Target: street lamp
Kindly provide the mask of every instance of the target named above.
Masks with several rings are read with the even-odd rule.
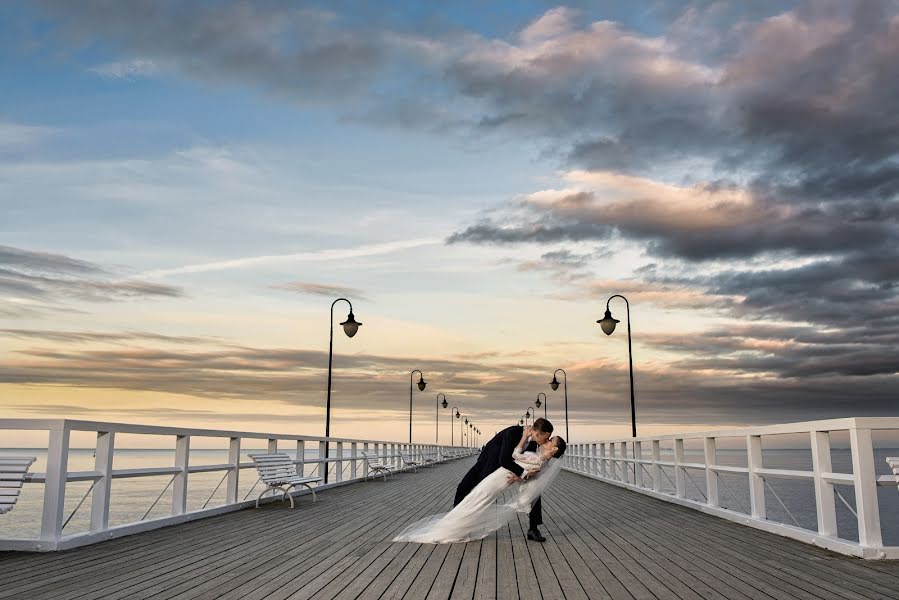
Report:
[[[467,447],[468,441],[468,430],[469,420],[466,416],[463,420],[463,423],[460,423],[460,427],[462,430],[462,434],[464,434],[464,440],[463,445]],[[460,439],[462,437],[460,434]]]
[[[417,384],[420,391],[424,391],[427,384],[423,378],[423,374],[420,370],[416,369],[410,373],[409,404],[409,443],[412,444],[412,413],[413,407],[412,403],[413,393],[413,377],[415,372],[419,372],[420,378]]]
[[[457,419],[461,419],[461,414],[457,407],[454,406],[453,409],[454,412],[451,413],[451,419],[453,415]],[[454,432],[452,424],[452,419],[451,421],[451,446],[454,446]],[[461,432],[460,434],[460,445],[461,443]],[[460,427],[461,430],[461,424]]]
[[[565,413],[566,435],[566,442],[569,438],[568,413],[567,379],[567,373],[561,368],[554,371],[553,378],[549,385],[554,391],[557,390],[560,384],[555,376],[560,370],[564,376],[564,385],[563,389],[564,391]]]
[[[473,447],[472,437],[472,433],[474,429],[473,423],[469,423],[468,428],[469,426],[468,443],[468,447],[471,448]]]
[[[440,400],[440,396],[443,396],[442,404],[443,408],[447,408],[448,404],[444,393],[438,393],[436,397],[437,399],[437,408],[435,414],[435,444],[439,445],[439,409],[441,405]]]
[[[352,305],[348,299],[342,298],[338,298],[332,304],[330,310],[330,327],[329,350],[328,378],[327,383],[326,412],[325,437],[330,438],[331,391],[332,379],[333,345],[333,310],[337,302],[344,301],[348,304],[350,309],[346,320],[340,324],[343,328],[346,335],[351,338],[358,332],[358,328],[363,324],[356,321],[353,314]],[[324,483],[328,483],[328,464],[327,460],[328,456],[329,438],[325,443],[325,464]]]
[[[547,397],[545,393],[542,392],[537,394],[537,398],[535,403],[536,408],[540,409],[541,403],[540,396],[543,396],[544,412],[544,418],[548,417],[547,416],[547,408],[546,404],[548,404]]]
[[[613,318],[610,311],[609,306],[610,300],[617,297],[624,300],[626,304],[627,314],[628,336],[629,365],[630,383],[631,412],[632,420],[632,437],[637,437],[634,385],[632,349],[630,316],[629,311],[629,301],[622,295],[616,294],[607,299],[607,307],[603,319],[597,321],[606,335],[610,335],[614,332],[616,325],[620,321]]]

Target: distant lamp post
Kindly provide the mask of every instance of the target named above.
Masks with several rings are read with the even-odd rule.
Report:
[[[637,437],[634,385],[631,332],[631,327],[629,309],[629,302],[623,295],[617,294],[610,297],[607,301],[607,307],[603,318],[597,321],[601,326],[603,332],[607,335],[611,335],[620,321],[613,318],[609,308],[609,304],[611,300],[617,297],[623,299],[626,304],[628,335],[629,367],[630,381],[631,416],[632,416],[632,437]]]
[[[409,404],[409,443],[412,444],[412,424],[413,402],[412,403],[413,395],[413,381],[414,373],[419,372],[420,378],[417,384],[419,390],[424,391],[427,384],[423,378],[423,374],[420,370],[416,369],[410,373]]]
[[[326,416],[325,437],[329,438],[330,434],[331,397],[332,379],[333,347],[333,310],[337,302],[344,301],[348,304],[350,309],[346,320],[340,324],[343,328],[346,335],[351,338],[357,333],[362,323],[356,321],[353,314],[352,304],[348,299],[342,298],[338,298],[332,304],[330,310],[329,362],[328,367],[327,392],[326,403]],[[324,483],[328,483],[328,462],[327,464],[329,440],[325,443],[325,463]]]
[[[460,422],[460,427],[462,431],[460,437],[464,436],[464,440],[463,445],[467,447],[468,443],[468,430],[469,420],[466,416],[461,424]]]
[[[545,393],[541,392],[542,393],[538,393],[535,403],[536,408],[540,408],[542,403],[544,406],[544,418],[548,417],[547,416],[547,397]],[[543,401],[541,404],[540,396],[543,396]]]
[[[566,435],[566,443],[569,439],[568,410],[567,381],[567,374],[561,367],[554,372],[552,381],[549,384],[552,390],[557,390],[560,384],[556,377],[556,374],[561,371],[564,376],[563,380],[564,384],[563,390],[564,390],[565,415]]]
[[[461,417],[457,407],[454,406],[451,411],[451,421],[450,425],[451,435],[451,446],[454,446],[454,432],[452,419],[454,415],[457,419]]]
[[[472,441],[473,435],[472,435],[474,428],[473,423],[469,423],[468,446],[469,448],[473,447],[473,443]]]
[[[437,399],[437,406],[435,414],[435,444],[439,445],[439,409],[441,405],[440,400],[440,396],[443,396],[442,407],[447,408],[448,404],[444,393],[438,393],[436,397]]]

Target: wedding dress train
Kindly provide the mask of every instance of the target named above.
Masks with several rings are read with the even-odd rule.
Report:
[[[509,486],[508,478],[512,471],[501,467],[486,477],[450,512],[432,515],[407,526],[393,541],[397,542],[440,543],[466,542],[482,539],[506,525],[518,513],[529,513],[532,505],[552,482],[561,469],[561,460],[550,459],[537,476]],[[533,468],[533,464],[520,464],[525,468]]]

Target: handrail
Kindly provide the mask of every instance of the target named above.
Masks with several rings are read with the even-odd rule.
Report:
[[[32,473],[24,480],[26,484],[44,483],[40,536],[36,539],[16,539],[0,537],[0,550],[48,551],[77,547],[103,540],[252,506],[254,502],[239,499],[240,471],[254,468],[254,463],[240,461],[244,440],[266,440],[268,452],[277,452],[279,442],[295,443],[297,473],[305,473],[307,463],[315,471],[322,473],[326,464],[333,477],[333,482],[316,486],[323,489],[364,481],[369,471],[361,455],[362,451],[370,452],[401,470],[400,457],[402,453],[439,453],[460,458],[474,453],[468,448],[371,440],[260,432],[251,432],[61,419],[0,419],[0,430],[47,431],[49,435],[46,472]],[[170,481],[142,519],[123,525],[109,527],[111,482],[116,479],[161,476],[172,476]],[[116,469],[112,468],[116,434],[173,436],[175,465]],[[71,432],[95,432],[97,436],[94,471],[68,471]],[[216,438],[228,440],[228,463],[190,466],[191,438]],[[224,472],[223,476],[200,510],[187,510],[187,497],[192,473]],[[62,531],[89,495],[91,499],[90,532],[64,535]],[[68,518],[64,518],[67,483],[90,480],[91,487]],[[151,519],[146,518],[169,488],[172,496],[169,515]],[[224,483],[226,503],[207,508],[212,498]],[[306,443],[314,444],[315,456],[307,456]],[[325,456],[326,446],[336,447],[336,451]]]
[[[879,486],[896,486],[895,478],[876,474],[872,432],[888,430],[899,431],[899,417],[856,417],[764,426],[612,439],[569,445],[564,459],[567,470],[761,529],[828,548],[841,553],[868,558],[899,558],[899,546],[884,546],[877,492]],[[783,434],[807,435],[811,445],[812,470],[803,470],[765,467],[763,463],[762,437]],[[771,486],[771,480],[799,480],[813,482],[818,526],[812,529],[802,527]],[[722,507],[719,496],[719,481],[743,509],[743,504],[724,479],[719,479],[722,474],[747,477],[748,481],[750,506],[745,512]],[[834,473],[831,456],[831,434],[848,432],[852,466],[851,473]],[[718,461],[718,442],[724,438],[741,439],[745,447],[747,462],[745,467],[721,465]],[[837,531],[836,508],[837,498],[857,517],[858,541],[840,538]],[[766,506],[766,487],[794,524],[781,523],[768,518]],[[703,462],[686,462],[685,441],[701,440]],[[850,506],[837,487],[850,486],[854,488],[855,507]],[[703,501],[687,498],[687,481],[693,483],[703,496]],[[691,470],[705,472],[705,492],[690,474]],[[665,491],[662,476],[668,478],[674,492]],[[662,460],[663,443],[670,455]],[[673,481],[664,468],[674,469]],[[651,451],[648,458],[644,453],[644,447]],[[641,466],[632,471],[627,465]]]

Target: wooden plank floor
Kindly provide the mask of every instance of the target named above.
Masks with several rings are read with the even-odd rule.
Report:
[[[528,523],[524,516],[482,542],[447,545],[396,544],[389,541],[403,526],[423,516],[449,509],[456,484],[475,459],[471,458],[394,477],[323,491],[316,505],[303,496],[292,511],[285,503],[268,505],[63,552],[47,554],[0,553],[0,599],[266,599],[474,598],[660,600],[745,600],[763,598],[782,600],[896,600],[899,596],[899,562],[858,561],[569,473],[562,473],[544,500],[546,544],[529,542],[523,537]]]

